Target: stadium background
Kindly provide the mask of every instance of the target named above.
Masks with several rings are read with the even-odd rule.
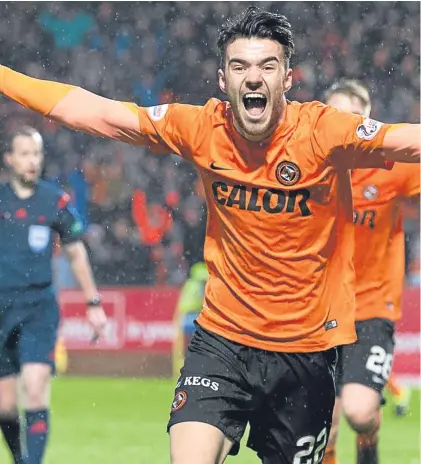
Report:
[[[28,123],[38,128],[44,136],[46,148],[45,177],[70,192],[87,227],[85,239],[110,321],[105,337],[95,349],[89,345],[90,331],[83,318],[84,306],[66,262],[58,248],[54,262],[63,313],[62,333],[70,353],[69,373],[80,376],[58,378],[54,386],[53,402],[54,426],[47,463],[149,462],[167,463],[165,424],[172,393],[170,354],[173,331],[171,321],[179,289],[192,265],[202,259],[206,212],[201,186],[193,167],[171,155],[157,158],[145,150],[71,132],[4,99],[0,102],[1,131],[5,133],[17,124]],[[77,84],[102,95],[147,106],[176,101],[200,104],[212,95],[221,97],[216,85],[217,60],[214,45],[218,26],[225,17],[242,10],[248,2],[162,2],[156,3],[70,2],[1,2],[0,7],[0,63],[33,76]],[[296,36],[296,56],[293,61],[295,85],[287,98],[302,101],[321,98],[324,90],[339,76],[361,78],[370,88],[374,101],[372,117],[388,122],[404,121],[420,122],[420,6],[418,2],[260,2],[260,6],[279,10],[291,20]],[[397,337],[398,357],[395,367],[405,381],[419,383],[419,210],[406,209],[405,227],[407,234],[407,285],[404,319]],[[382,463],[419,463],[419,394],[415,393],[412,415],[396,423],[388,409],[381,442]],[[341,436],[341,462],[352,462],[353,442],[347,431]],[[247,451],[236,462],[258,462]],[[7,460],[0,450],[0,462]],[[158,380],[137,379],[152,376]],[[4,181],[6,174],[2,169],[0,176]]]

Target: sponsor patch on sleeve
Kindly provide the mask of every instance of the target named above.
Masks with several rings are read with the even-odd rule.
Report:
[[[384,124],[380,122],[369,118],[366,118],[357,128],[356,135],[361,139],[367,140],[371,140],[376,136],[380,129],[383,125]]]
[[[161,105],[150,107],[148,109],[148,113],[152,120],[157,121],[162,120],[164,117],[167,111],[169,106],[168,104],[163,104],[165,105]]]

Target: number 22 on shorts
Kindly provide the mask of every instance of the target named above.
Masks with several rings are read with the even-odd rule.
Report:
[[[294,457],[293,464],[320,464],[322,461],[324,455],[324,451],[327,443],[327,430],[325,426],[316,438],[311,435],[304,436],[298,439],[296,443],[296,447],[305,447],[305,449],[301,450],[296,453]]]

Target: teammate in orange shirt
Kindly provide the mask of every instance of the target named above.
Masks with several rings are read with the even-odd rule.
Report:
[[[356,167],[384,167],[387,161],[420,162],[419,125],[390,125],[342,112],[317,102],[301,104],[287,101],[284,94],[293,86],[289,61],[294,49],[291,27],[285,17],[251,7],[242,15],[229,21],[221,29],[218,42],[221,58],[219,84],[229,102],[210,99],[205,106],[174,104],[148,108],[103,98],[75,86],[33,79],[4,67],[0,68],[0,91],[14,100],[72,128],[133,144],[146,145],[155,153],[173,152],[195,164],[203,181],[208,205],[208,218],[205,257],[210,276],[206,288],[203,306],[176,388],[169,425],[172,464],[222,463],[228,454],[236,454],[248,421],[251,427],[248,445],[256,451],[264,463],[300,464],[321,462],[329,434],[335,397],[334,374],[337,353],[335,346],[355,342],[355,279],[353,262],[354,234],[349,169]]]
[[[401,316],[401,299],[404,282],[404,235],[402,224],[401,203],[406,199],[419,198],[420,188],[420,172],[411,165],[398,163],[390,171],[378,169],[353,170],[351,175],[354,206],[356,295],[356,330],[359,341],[340,348],[337,370],[337,396],[329,445],[323,463],[328,464],[337,463],[334,446],[337,438],[341,409],[349,424],[357,432],[358,464],[378,464],[377,445],[381,416],[382,391],[388,380],[392,364],[394,344],[394,324]],[[368,117],[371,109],[370,92],[361,84],[352,80],[343,80],[332,86],[327,92],[326,103],[341,110]]]

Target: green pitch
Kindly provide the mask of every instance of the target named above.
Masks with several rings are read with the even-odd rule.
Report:
[[[173,394],[173,382],[168,380],[89,379],[61,378],[55,381],[53,388],[53,401],[52,432],[46,464],[109,464],[124,463],[135,464],[139,463],[168,464],[168,439],[165,429],[169,408]],[[411,407],[412,413],[409,417],[394,419],[391,408],[386,407],[384,425],[381,436],[381,464],[419,464],[420,430],[419,426],[420,414],[420,392],[415,390]],[[354,437],[345,426],[341,431],[339,452],[341,464],[355,464],[354,453]],[[252,452],[243,447],[239,457],[227,460],[232,464],[255,464],[259,462]],[[4,446],[0,451],[0,463],[9,463]]]

